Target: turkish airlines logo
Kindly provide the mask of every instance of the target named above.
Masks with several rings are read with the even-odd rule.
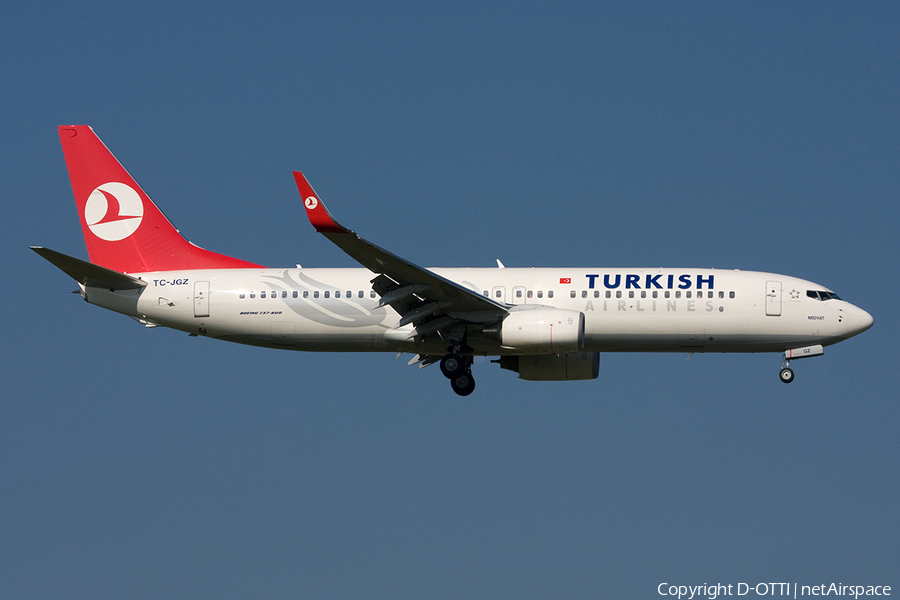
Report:
[[[313,196],[306,197],[305,204],[307,210],[312,210],[316,208],[318,204],[317,198]]]
[[[84,211],[85,221],[93,234],[106,241],[117,241],[127,238],[137,230],[141,223],[143,215],[143,204],[137,192],[128,185],[117,182],[110,182],[98,186],[88,197]]]

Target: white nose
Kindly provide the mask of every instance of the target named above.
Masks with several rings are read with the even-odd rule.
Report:
[[[867,311],[850,304],[848,318],[848,338],[863,332],[873,326],[874,319]]]

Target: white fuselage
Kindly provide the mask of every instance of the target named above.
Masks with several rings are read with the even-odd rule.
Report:
[[[762,352],[836,343],[863,331],[872,324],[869,314],[840,299],[821,299],[816,293],[830,290],[810,281],[769,273],[705,269],[436,268],[431,271],[504,304],[548,306],[582,312],[585,316],[585,352]],[[401,316],[389,306],[379,306],[379,296],[372,291],[373,273],[366,269],[215,269],[131,274],[148,283],[142,290],[114,291],[91,288],[84,290],[87,301],[131,316],[148,325],[159,325],[219,339],[267,347],[313,351],[397,351],[439,354],[447,350],[439,340],[426,347],[413,334],[412,324],[397,328]],[[500,346],[499,340],[472,332],[467,342],[476,354],[492,355],[517,354]]]

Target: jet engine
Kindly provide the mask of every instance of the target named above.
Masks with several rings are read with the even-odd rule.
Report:
[[[503,349],[530,354],[561,354],[577,352],[583,348],[585,335],[584,314],[577,311],[545,307],[528,308],[511,311],[504,319],[493,327],[485,327],[485,335],[499,340]]]
[[[597,378],[599,374],[599,353],[593,352],[581,352],[558,355],[504,356],[498,361],[501,368],[518,372],[520,379],[538,381],[588,380]]]

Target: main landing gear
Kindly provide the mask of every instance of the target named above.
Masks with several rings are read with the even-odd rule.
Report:
[[[466,357],[459,355],[457,348],[454,351],[444,356],[440,362],[440,368],[442,373],[450,380],[453,391],[460,396],[466,396],[472,393],[475,387],[475,382],[471,372],[472,358],[467,356]]]

